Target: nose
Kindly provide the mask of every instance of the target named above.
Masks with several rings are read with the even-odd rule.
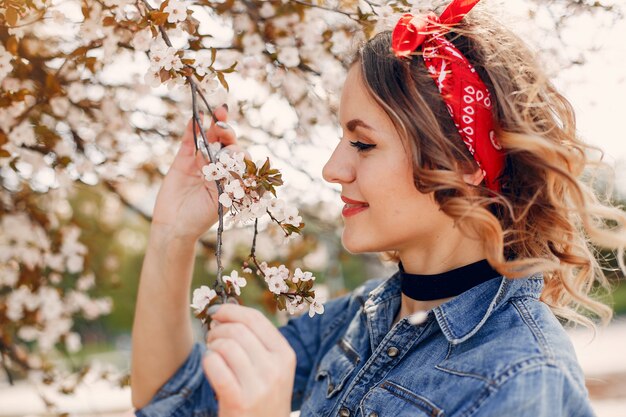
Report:
[[[351,183],[355,178],[355,171],[353,162],[351,156],[346,148],[347,140],[341,140],[324,166],[322,173],[324,180],[331,183]]]

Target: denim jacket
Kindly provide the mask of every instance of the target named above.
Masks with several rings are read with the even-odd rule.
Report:
[[[326,302],[324,315],[295,317],[279,329],[298,355],[291,410],[301,410],[301,417],[338,417],[500,416],[556,417],[593,416],[582,372],[567,334],[549,308],[538,299],[544,286],[541,274],[513,280],[502,277],[487,281],[429,311],[425,321],[417,325],[411,324],[406,317],[391,326],[401,304],[400,277],[398,273],[387,279],[370,280],[347,295]],[[149,404],[135,412],[137,416],[217,416],[217,401],[200,365],[205,344],[196,343],[188,358],[155,395]]]

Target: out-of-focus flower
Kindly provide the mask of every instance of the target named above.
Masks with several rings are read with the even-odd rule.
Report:
[[[0,44],[0,82],[2,82],[7,75],[13,71],[13,66],[10,64],[13,58],[11,54]]]
[[[170,0],[167,6],[162,10],[166,13],[170,13],[167,19],[169,23],[175,23],[183,21],[187,18],[187,6],[184,1],[174,0]]]
[[[287,67],[297,67],[300,63],[300,58],[298,48],[291,46],[281,48],[278,52],[278,59],[281,63]]]
[[[152,33],[150,29],[146,28],[138,32],[133,35],[132,44],[135,49],[139,51],[148,51],[150,48],[153,37],[152,38]]]

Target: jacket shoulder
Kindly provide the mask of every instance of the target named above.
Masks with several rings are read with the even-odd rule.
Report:
[[[571,341],[563,327],[546,304],[532,297],[521,297],[510,299],[493,312],[478,332],[466,341],[457,345],[451,345],[447,356],[439,366],[444,369],[459,371],[495,383],[506,375],[512,376],[517,373],[522,373],[530,367],[541,366],[556,367],[569,377],[581,390],[585,391],[584,378]]]

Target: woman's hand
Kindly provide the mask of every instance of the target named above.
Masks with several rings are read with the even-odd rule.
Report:
[[[196,154],[193,136],[193,125],[191,119],[181,139],[182,144],[162,184],[157,197],[152,222],[153,226],[165,227],[170,237],[197,239],[217,221],[218,195],[216,184],[205,180],[200,168],[208,163],[200,150]],[[220,141],[223,146],[235,151],[240,151],[234,132],[230,127],[224,128],[212,122],[210,128],[206,130],[206,135],[209,142]],[[225,122],[227,118],[227,109],[223,106],[215,109],[214,114],[219,121]]]
[[[203,360],[203,368],[216,394],[218,402],[219,417],[289,417],[291,410],[291,401],[296,365],[296,355],[287,341],[273,324],[260,311],[247,307],[228,303],[220,306],[212,316],[212,327],[207,336],[207,347],[210,349]]]

